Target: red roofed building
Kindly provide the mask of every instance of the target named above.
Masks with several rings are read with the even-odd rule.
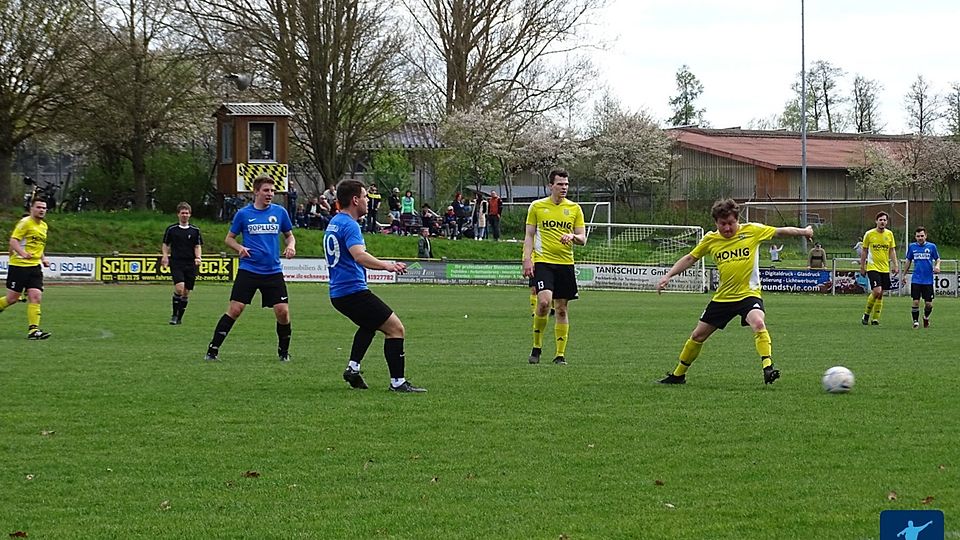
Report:
[[[801,200],[801,138],[798,132],[726,129],[675,128],[666,131],[677,140],[680,158],[675,166],[675,174],[680,180],[678,189],[672,199],[683,200],[688,192],[689,183],[697,179],[724,179],[732,182],[733,197],[738,200]],[[848,173],[850,168],[864,163],[864,150],[866,142],[900,148],[911,141],[912,136],[824,133],[817,132],[807,135],[807,200],[851,200],[884,198],[876,193],[862,192]],[[933,194],[927,193],[921,200],[930,200]],[[913,194],[903,194],[902,198],[911,199]]]

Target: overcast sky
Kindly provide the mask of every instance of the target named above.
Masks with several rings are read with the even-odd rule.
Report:
[[[711,127],[747,126],[752,119],[765,119],[782,112],[791,95],[791,86],[801,68],[801,0],[609,0],[594,29],[608,42],[608,50],[594,54],[601,80],[624,105],[631,110],[645,109],[664,124],[671,115],[668,99],[677,94],[675,74],[684,63],[705,87],[698,103]],[[885,133],[907,132],[904,96],[921,73],[937,92],[945,95],[951,83],[960,82],[960,0],[805,0],[806,66],[822,58],[847,72],[841,82],[841,93],[849,95],[855,73],[877,81],[884,86],[880,94],[880,114]]]

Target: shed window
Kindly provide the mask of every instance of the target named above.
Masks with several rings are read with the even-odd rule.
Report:
[[[248,162],[263,161],[276,162],[276,149],[275,140],[276,124],[271,122],[250,122],[249,129],[248,147],[249,151]]]

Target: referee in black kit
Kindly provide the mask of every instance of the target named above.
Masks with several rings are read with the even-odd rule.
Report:
[[[174,292],[172,300],[172,314],[169,325],[178,325],[182,323],[182,317],[187,306],[189,293],[193,290],[196,278],[197,269],[202,259],[202,238],[199,228],[189,223],[192,212],[191,206],[187,202],[182,202],[177,206],[178,218],[178,223],[169,226],[163,235],[161,265],[169,267],[174,284]]]

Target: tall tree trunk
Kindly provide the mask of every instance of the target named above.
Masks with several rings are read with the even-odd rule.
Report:
[[[13,195],[12,172],[13,150],[4,146],[0,146],[0,204],[4,204],[8,203],[13,204],[17,203]]]

